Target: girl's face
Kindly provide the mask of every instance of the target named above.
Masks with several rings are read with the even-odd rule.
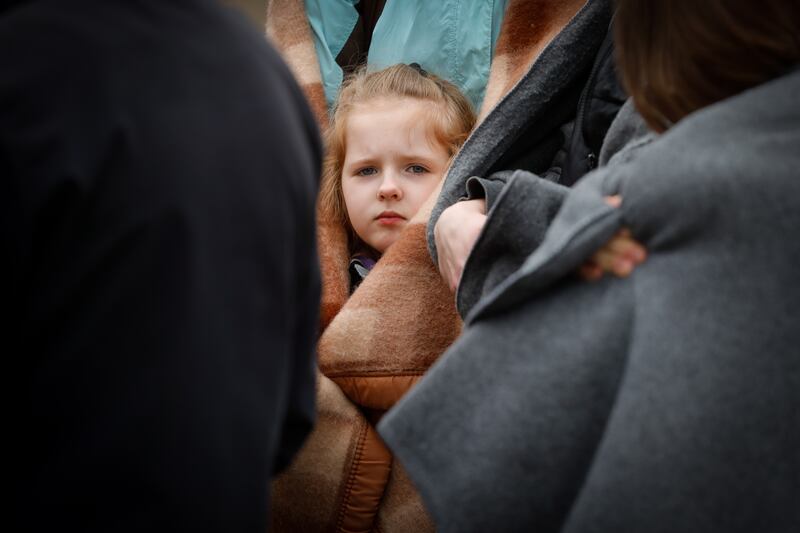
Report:
[[[448,149],[436,142],[432,134],[431,103],[411,98],[388,98],[371,101],[352,109],[347,116],[345,144],[346,151],[342,174],[342,190],[350,223],[360,239],[381,254],[397,239],[401,231],[430,195],[444,175],[449,159]]]

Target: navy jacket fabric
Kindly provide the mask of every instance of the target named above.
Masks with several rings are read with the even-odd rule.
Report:
[[[22,370],[13,373],[5,432],[10,446],[13,531],[267,531],[270,476],[288,462],[311,428],[314,411],[314,349],[319,287],[313,215],[322,152],[314,121],[289,72],[258,31],[241,16],[211,0],[172,1],[40,0],[17,4],[0,14],[0,240],[4,253],[2,354]]]

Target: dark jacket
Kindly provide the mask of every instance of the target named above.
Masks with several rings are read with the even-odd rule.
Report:
[[[437,256],[433,235],[433,229],[442,211],[462,198],[486,198],[488,208],[492,207],[514,170],[523,170],[570,187],[595,166],[607,130],[626,98],[615,69],[611,31],[612,9],[609,0],[589,0],[532,64],[525,75],[474,130],[454,159],[428,225],[428,244],[435,262]]]
[[[599,49],[587,81],[583,89],[577,108],[576,116],[572,130],[566,140],[563,158],[559,163],[560,170],[553,180],[565,186],[572,186],[582,177],[598,166],[600,154],[609,128],[627,97],[619,79],[614,58],[613,32],[610,27]]]
[[[11,416],[5,430],[10,445],[13,531],[267,531],[269,477],[287,463],[310,430],[314,412],[314,347],[319,291],[313,216],[321,154],[316,126],[291,75],[257,29],[215,1],[44,0],[21,3],[0,16],[0,181],[0,241],[7,273],[2,282],[2,307],[12,316],[2,324],[3,357],[22,366],[13,376]]]
[[[575,49],[595,52],[593,62],[585,62],[566,76],[554,92],[558,96],[541,109],[521,101],[517,103],[518,114],[514,120],[525,122],[524,129],[485,174],[489,182],[496,178],[499,183],[505,183],[503,170],[525,170],[566,186],[572,186],[584,175],[598,166],[598,159],[608,128],[627,97],[618,77],[614,60],[612,31],[609,26],[605,31],[583,29],[590,37],[573,45]],[[532,75],[525,81],[526,85],[541,86],[542,82],[535,74],[540,69],[556,68],[575,59],[580,61],[581,55],[573,52],[567,55],[544,57],[531,70]],[[595,13],[595,18],[606,21],[606,12]],[[599,37],[603,40],[599,43],[595,40]]]

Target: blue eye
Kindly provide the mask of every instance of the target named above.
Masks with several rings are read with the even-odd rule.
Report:
[[[373,167],[366,167],[361,169],[356,172],[356,175],[361,176],[368,176],[373,175],[377,173],[377,169]]]
[[[407,167],[407,171],[408,171],[415,174],[420,174],[428,172],[428,170],[424,167],[420,165],[409,165],[411,166]]]

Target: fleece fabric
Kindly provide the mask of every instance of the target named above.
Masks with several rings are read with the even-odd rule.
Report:
[[[465,283],[473,287],[492,284],[483,297],[469,306],[464,333],[423,379],[383,419],[378,429],[420,490],[439,531],[683,532],[786,532],[800,529],[800,327],[799,239],[800,215],[800,106],[800,73],[795,72],[692,114],[636,153],[593,173],[572,191],[543,239],[535,225],[527,239],[543,241],[504,281],[493,283],[484,268],[465,271]],[[623,225],[650,251],[648,259],[627,279],[606,278],[593,284],[575,278],[574,269]],[[542,183],[516,176],[497,201],[497,207],[535,194]],[[602,197],[619,193],[624,199],[620,209],[609,208]],[[490,219],[488,225],[510,222]]]

